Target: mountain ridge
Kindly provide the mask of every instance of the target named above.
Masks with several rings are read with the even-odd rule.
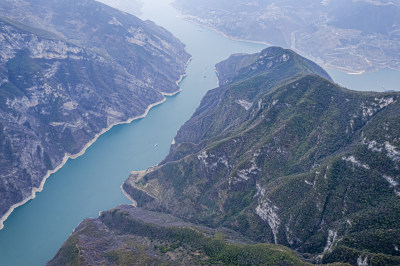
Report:
[[[247,106],[236,97],[233,103],[249,114],[241,126],[225,129],[224,125],[232,122],[223,115],[227,112],[201,116],[209,110],[206,95],[193,117],[180,129],[187,133],[181,142],[178,133],[169,155],[161,164],[143,173],[133,172],[122,188],[137,202],[137,207],[166,212],[193,222],[213,227],[222,225],[240,232],[255,241],[284,244],[305,255],[309,253],[317,260],[333,263],[347,247],[343,243],[336,249],[341,237],[347,238],[348,231],[357,239],[364,233],[375,239],[380,227],[379,223],[374,225],[378,230],[350,229],[348,223],[354,217],[365,217],[363,211],[379,212],[380,208],[388,210],[388,220],[394,221],[399,203],[397,173],[397,160],[396,131],[399,125],[395,115],[398,105],[399,93],[382,93],[350,91],[314,74],[307,74],[296,78],[265,93],[258,103]],[[354,250],[353,257],[343,261],[353,263],[361,257],[370,261],[379,260],[377,253],[385,252],[384,260],[398,261],[395,236],[398,229],[392,229],[385,240],[381,238],[383,248],[369,244],[369,254]],[[373,128],[383,128],[375,124],[386,124],[388,140],[381,133],[374,137],[370,133]],[[224,123],[210,136],[209,130],[214,120]],[[226,85],[234,92],[237,86],[243,89],[251,88],[245,80],[243,87],[235,83]],[[228,108],[230,117],[237,117],[231,104],[225,102],[220,105]],[[342,192],[345,181],[352,185],[347,192]],[[343,194],[349,200],[336,203]],[[196,132],[209,132],[198,139]],[[368,245],[366,241],[357,242],[359,246]],[[361,197],[359,190],[368,191]],[[362,175],[369,177],[366,182]],[[202,125],[200,129],[195,126]]]
[[[355,265],[365,263],[372,265],[396,265],[400,262],[399,245],[400,193],[399,178],[400,147],[399,92],[384,93],[351,91],[332,82],[329,76],[321,77],[326,72],[303,58],[275,46],[253,55],[236,55],[217,65],[221,86],[208,92],[193,115],[179,130],[168,155],[161,163],[144,171],[134,171],[123,185],[123,192],[133,199],[135,207],[121,207],[171,215],[183,221],[213,229],[226,228],[248,239],[251,243],[283,245],[300,254],[303,263],[333,263],[337,265]],[[55,258],[63,259],[74,238],[80,239],[82,248],[87,244],[85,236],[92,237],[99,230],[83,230],[68,239]],[[108,248],[119,254],[115,264],[122,263],[120,259],[148,256],[156,260],[160,255],[147,248],[138,253],[123,253],[120,247],[112,245]],[[137,227],[124,223],[114,228],[122,238],[136,237],[138,233],[131,231],[117,231]],[[235,256],[214,247],[218,258]],[[80,229],[88,223],[103,223],[101,217],[84,222]],[[117,214],[107,222],[116,225],[121,220]],[[197,249],[198,254],[215,258],[202,249]],[[274,255],[264,250],[263,255],[274,261]],[[147,233],[152,232],[152,225],[145,223]],[[286,264],[278,258],[272,265]],[[135,219],[133,214],[121,215],[128,219]],[[214,264],[215,260],[202,260],[206,264]],[[106,254],[96,249],[102,257]],[[219,263],[230,263],[220,259]],[[186,246],[183,251],[192,250]]]

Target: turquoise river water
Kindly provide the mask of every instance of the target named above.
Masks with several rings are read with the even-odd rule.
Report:
[[[180,84],[182,92],[173,97],[169,97],[165,103],[152,109],[146,118],[134,121],[130,124],[116,126],[102,136],[88,149],[84,155],[74,160],[69,160],[63,168],[49,178],[42,192],[33,200],[15,210],[5,223],[5,228],[0,231],[0,266],[43,265],[52,258],[79,222],[88,217],[97,217],[100,211],[109,209],[121,204],[130,204],[119,188],[132,170],[142,170],[158,163],[167,155],[170,145],[178,129],[192,114],[207,90],[214,88],[217,82],[213,66],[218,62],[227,58],[231,54],[241,52],[254,53],[264,49],[265,45],[231,40],[211,30],[206,29],[180,19],[176,10],[171,7],[167,0],[146,0],[143,7],[141,18],[150,19],[169,30],[187,45],[187,50],[193,57],[187,69],[187,76]],[[346,73],[333,71],[338,82],[350,88],[363,90],[363,84],[347,79]],[[359,75],[355,78],[365,81],[365,77],[375,81],[381,74],[390,76],[395,82],[390,84],[399,84],[399,72],[389,73],[384,70],[370,76]],[[129,0],[101,0],[106,3],[114,3],[115,8],[122,3],[125,12],[133,12],[138,10],[129,10]],[[376,90],[400,89],[378,82]]]

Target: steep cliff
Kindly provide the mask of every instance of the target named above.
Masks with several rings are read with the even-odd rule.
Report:
[[[165,30],[148,21],[144,22],[133,16],[116,10],[94,1],[42,1],[7,1],[0,2],[0,88],[0,214],[1,220],[0,227],[13,208],[34,196],[36,191],[40,191],[49,172],[53,171],[63,164],[67,158],[77,155],[104,131],[116,124],[144,116],[150,107],[165,100],[165,95],[170,95],[180,91],[176,83],[185,72],[185,65],[189,58],[182,43]]]
[[[355,264],[365,262],[375,265],[399,265],[400,203],[399,168],[400,144],[399,93],[356,92],[342,88],[331,82],[325,72],[310,62],[288,50],[272,47],[256,55],[237,55],[218,65],[217,69],[221,86],[207,93],[194,115],[179,131],[169,154],[161,164],[143,172],[133,172],[124,185],[124,190],[136,201],[138,206],[149,210],[166,212],[191,222],[214,227],[224,226],[239,232],[255,241],[283,244],[317,261],[328,262],[340,261]],[[243,66],[239,69],[233,66],[239,62]]]
[[[357,92],[338,87],[321,68],[291,51],[273,46],[255,55],[235,55],[217,65],[220,87],[209,91],[192,117],[180,129],[169,154],[163,162],[145,171],[133,172],[122,188],[134,199],[137,207],[124,206],[102,213],[98,219],[84,220],[49,264],[72,262],[84,265],[89,258],[95,258],[97,263],[127,264],[144,262],[194,264],[240,264],[299,265],[303,263],[333,263],[337,265],[399,265],[400,200],[399,171],[400,93]],[[209,237],[221,232],[228,238],[226,243],[180,230],[189,224]],[[292,260],[296,253],[290,253],[280,245],[289,247],[302,255],[300,262]],[[230,241],[239,241],[239,246],[229,246]],[[170,229],[159,231],[162,223]],[[128,239],[134,239],[129,246]]]

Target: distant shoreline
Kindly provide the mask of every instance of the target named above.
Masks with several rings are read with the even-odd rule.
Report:
[[[332,69],[340,71],[345,73],[349,75],[361,75],[367,73],[373,73],[378,71],[381,69],[389,69],[394,70],[400,72],[400,69],[396,69],[392,67],[387,66],[383,67],[377,67],[376,70],[371,71],[361,70],[354,70],[349,68],[332,65],[328,63],[324,63],[317,59],[311,56],[307,55],[305,57],[315,62],[325,69]],[[204,24],[202,24],[196,20],[190,19],[191,17],[199,19],[199,18],[195,16],[189,15],[180,14],[178,17],[192,23],[204,28],[208,29],[220,34],[225,37],[232,40],[236,41],[252,43],[259,44],[270,46],[277,46],[263,41],[257,41],[237,38],[229,35],[221,31],[214,27]],[[297,49],[288,48],[286,49],[291,49],[301,55],[303,52]]]
[[[12,213],[15,209],[25,204],[31,200],[35,199],[37,193],[43,191],[45,183],[50,176],[55,173],[59,170],[66,164],[69,159],[75,159],[85,154],[86,150],[93,144],[96,142],[99,137],[105,133],[110,130],[115,126],[125,124],[129,124],[134,121],[146,117],[149,111],[154,107],[163,103],[167,100],[165,96],[173,96],[177,94],[181,91],[179,87],[178,90],[175,92],[170,93],[160,92],[164,97],[162,100],[149,105],[147,107],[143,114],[132,118],[130,118],[124,121],[118,122],[112,124],[95,135],[93,139],[88,142],[82,149],[81,151],[75,154],[70,154],[66,153],[63,158],[60,164],[53,169],[48,171],[41,182],[39,187],[32,188],[31,195],[22,201],[18,203],[13,204],[9,209],[0,219],[0,230],[4,229],[4,223]],[[185,65],[185,73],[181,74],[179,79],[176,82],[177,86],[186,76],[186,69],[192,58],[191,56]]]

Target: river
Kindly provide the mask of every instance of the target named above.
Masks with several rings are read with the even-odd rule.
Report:
[[[327,71],[334,81],[340,85],[349,89],[361,91],[378,91],[382,92],[387,91],[400,91],[400,72],[392,69],[385,68],[374,72],[365,73],[360,75],[356,74],[349,74],[338,70],[332,69],[327,69]]]
[[[130,124],[117,126],[103,135],[88,149],[84,155],[74,160],[69,160],[63,168],[49,178],[45,185],[43,192],[37,194],[36,199],[15,210],[5,223],[5,228],[0,231],[0,265],[10,266],[41,265],[52,258],[79,222],[88,217],[97,217],[100,211],[112,208],[120,204],[130,204],[119,188],[132,170],[143,170],[161,161],[167,154],[171,143],[178,129],[192,114],[207,90],[216,87],[217,81],[213,66],[235,52],[258,53],[265,45],[230,40],[215,32],[185,21],[177,17],[178,13],[169,5],[167,0],[146,0],[141,18],[150,19],[169,30],[187,45],[187,50],[193,57],[187,69],[187,76],[180,84],[182,92],[168,99],[165,103],[152,109],[146,118],[134,121]],[[118,0],[117,4],[124,3],[125,12],[130,12],[127,0]],[[102,0],[102,2],[109,3],[114,0]],[[350,88],[352,84],[344,84]]]
[[[99,211],[109,209],[121,204],[130,203],[122,194],[120,187],[132,170],[142,170],[158,163],[167,155],[171,143],[179,128],[192,114],[207,90],[214,88],[217,83],[213,65],[236,52],[257,52],[264,48],[263,45],[232,41],[214,32],[184,21],[176,17],[177,13],[165,0],[158,0],[158,4],[154,5],[155,1],[147,1],[143,8],[143,17],[151,19],[171,31],[187,45],[187,50],[193,57],[187,69],[187,76],[180,84],[182,92],[173,97],[169,97],[165,103],[152,109],[146,118],[135,121],[130,124],[117,126],[103,135],[88,149],[84,155],[74,160],[69,160],[63,168],[49,178],[44,187],[43,192],[37,194],[36,198],[14,211],[4,224],[4,229],[0,231],[0,265],[12,266],[41,265],[52,258],[76,226],[87,217],[97,217]]]

